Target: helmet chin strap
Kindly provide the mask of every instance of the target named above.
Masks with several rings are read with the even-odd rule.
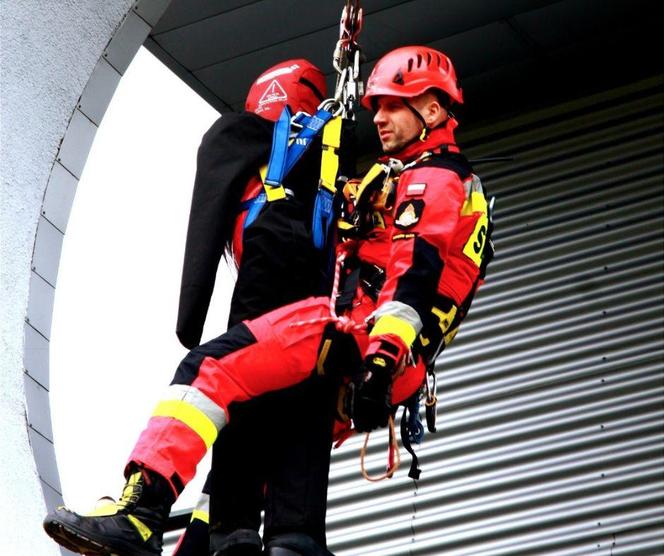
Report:
[[[447,117],[440,123],[433,128],[429,128],[424,118],[415,107],[411,104],[407,98],[402,97],[402,100],[405,106],[415,115],[422,125],[422,130],[419,135],[416,135],[405,143],[405,144],[389,151],[385,151],[385,154],[400,152],[412,144],[417,141],[424,142],[427,138],[430,131],[444,126],[452,115],[448,109],[447,113]]]
[[[403,102],[408,108],[417,118],[422,124],[423,128],[418,138],[421,141],[425,141],[427,137],[429,130],[428,126],[424,118],[414,106],[410,103],[408,99],[403,98]]]
[[[411,104],[407,99],[402,97],[402,100],[405,106],[407,106],[422,124],[423,128],[419,135],[416,135],[407,141],[406,143],[388,151],[384,151],[385,154],[392,154],[397,153],[402,151],[417,141],[425,141],[427,137],[430,130],[427,125],[423,117]]]

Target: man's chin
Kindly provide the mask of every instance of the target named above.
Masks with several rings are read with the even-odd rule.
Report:
[[[390,154],[396,152],[400,149],[400,145],[393,141],[389,141],[385,142],[381,141],[381,145],[383,153],[386,154]]]

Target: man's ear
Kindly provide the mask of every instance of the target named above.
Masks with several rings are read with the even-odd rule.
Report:
[[[429,128],[434,128],[446,119],[448,112],[440,103],[437,98],[433,97],[426,105],[424,114],[424,118]]]

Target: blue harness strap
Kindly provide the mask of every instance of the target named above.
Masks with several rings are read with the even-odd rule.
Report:
[[[272,146],[266,174],[264,181],[264,185],[266,196],[270,200],[275,200],[284,196],[282,181],[286,171],[286,167],[289,148],[289,141],[291,122],[291,114],[288,106],[285,106],[281,113],[279,118],[275,124],[273,132]]]
[[[245,223],[245,228],[253,222],[265,203],[285,197],[283,181],[314,140],[334,117],[333,113],[326,109],[320,107],[312,117],[300,113],[296,115],[296,119],[291,118],[290,111],[286,105],[275,125],[271,153],[264,181],[266,198],[253,202]],[[318,250],[325,248],[334,217],[334,199],[335,195],[334,184],[338,167],[336,155],[341,126],[341,119],[337,117],[333,122],[337,137],[331,141],[324,136],[324,147],[321,177],[326,187],[320,187],[315,200],[312,227],[313,243]],[[293,138],[290,133],[293,122],[302,128]]]
[[[323,249],[327,241],[334,218],[334,195],[326,189],[319,188],[315,201],[313,212],[312,227],[312,233],[314,246],[319,250]]]
[[[265,184],[271,187],[278,187],[282,185],[283,180],[310,146],[314,138],[318,136],[328,121],[332,118],[333,114],[327,110],[319,108],[315,115],[302,117],[300,121],[302,128],[289,144],[291,117],[290,112],[286,106],[274,127],[272,150],[269,161]]]
[[[267,195],[263,190],[259,195],[243,202],[241,206],[241,210],[248,210],[243,226],[243,229],[248,228],[256,219],[261,211],[267,200]]]

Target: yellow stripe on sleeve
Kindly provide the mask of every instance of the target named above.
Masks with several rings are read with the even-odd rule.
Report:
[[[376,336],[386,334],[393,334],[402,339],[406,346],[411,346],[415,339],[417,334],[417,332],[413,325],[406,321],[392,315],[387,314],[379,317],[370,333],[370,336]]]

